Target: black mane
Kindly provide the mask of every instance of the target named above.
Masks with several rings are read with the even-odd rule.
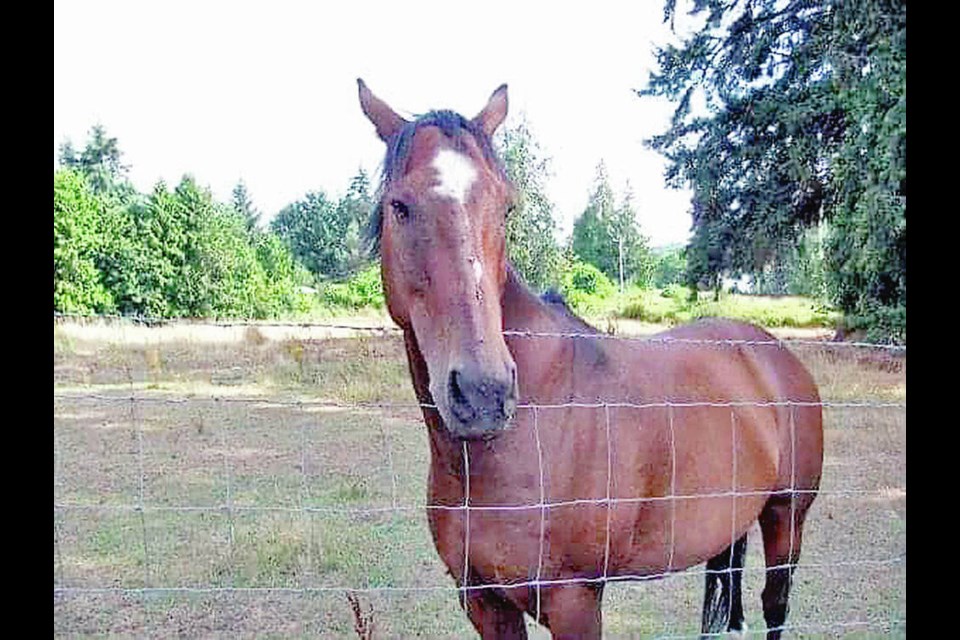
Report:
[[[405,170],[412,144],[413,137],[420,128],[430,126],[437,127],[460,148],[463,134],[471,135],[480,147],[487,161],[491,163],[506,180],[506,175],[503,165],[493,148],[491,139],[474,122],[451,110],[435,110],[419,116],[407,124],[387,142],[387,150],[382,166],[380,181],[375,197],[375,205],[364,235],[364,240],[371,254],[376,256],[379,252],[382,223],[382,195],[392,181],[400,177]]]
[[[590,333],[599,333],[598,329],[587,322],[573,311],[563,296],[558,290],[552,288],[540,294],[541,301],[545,303],[579,327],[581,330],[585,330]]]
[[[559,291],[553,288],[551,288],[544,292],[540,296],[542,301],[549,304],[560,305],[566,309],[569,309],[565,299]]]

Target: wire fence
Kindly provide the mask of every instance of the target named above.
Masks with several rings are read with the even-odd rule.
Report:
[[[731,499],[735,510],[738,498],[817,493],[821,502],[835,499],[865,502],[884,498],[890,486],[826,487],[818,491],[798,489],[768,490],[738,487],[735,466],[730,490],[685,494],[676,490],[676,450],[671,457],[671,488],[661,495],[614,497],[611,488],[616,443],[610,432],[610,409],[682,411],[705,408],[730,411],[732,447],[736,447],[736,409],[779,408],[792,412],[798,408],[817,406],[828,412],[864,411],[892,414],[893,431],[900,429],[907,403],[875,397],[803,402],[788,399],[756,400],[623,402],[613,398],[589,402],[518,405],[518,412],[530,411],[537,446],[538,500],[499,504],[472,504],[469,482],[470,454],[465,442],[461,458],[465,471],[464,502],[457,504],[434,504],[410,500],[395,461],[396,436],[388,436],[384,419],[436,409],[434,405],[399,401],[352,401],[217,394],[175,394],[163,389],[139,388],[128,366],[126,384],[95,391],[68,385],[54,386],[55,415],[90,405],[106,412],[127,409],[127,429],[135,435],[134,450],[136,485],[122,496],[110,491],[78,491],[71,480],[71,466],[88,454],[107,467],[117,464],[117,454],[84,450],[91,442],[69,442],[69,454],[63,450],[68,439],[85,440],[72,430],[69,437],[55,433],[54,557],[56,599],[104,596],[144,597],[171,596],[305,596],[351,592],[370,596],[525,589],[534,591],[536,619],[540,619],[541,589],[574,584],[641,585],[653,579],[672,581],[704,580],[707,570],[672,571],[675,527],[671,521],[668,570],[651,574],[610,574],[610,515],[614,506],[668,504],[673,519],[677,504],[686,501]],[[282,584],[238,584],[236,568],[243,554],[238,532],[240,518],[276,516],[298,517],[302,528],[312,538],[317,517],[334,515],[354,519],[424,513],[432,511],[462,512],[465,522],[464,565],[459,585],[444,576],[441,582],[424,584],[415,578],[410,584],[313,583],[301,574]],[[162,455],[192,455],[189,449],[172,452],[155,446],[158,417],[177,410],[210,411],[215,412],[232,407],[247,414],[266,407],[295,417],[296,428],[288,430],[290,459],[300,458],[281,498],[272,503],[259,497],[250,504],[250,474],[244,474],[231,450],[236,427],[224,426],[216,431],[219,455],[216,499],[204,504],[151,502],[150,482],[163,475],[152,469]],[[376,479],[390,486],[384,503],[318,504],[311,489],[321,471],[310,467],[320,434],[314,433],[312,417],[327,411],[376,413],[364,418],[375,423],[385,476]],[[605,495],[552,501],[545,490],[544,473],[549,463],[541,447],[539,426],[542,413],[574,409],[602,411],[606,424],[607,484]],[[536,567],[531,566],[529,580],[488,582],[469,579],[470,513],[538,512],[540,540]],[[229,580],[210,579],[208,584],[165,583],[162,564],[169,554],[155,528],[169,523],[150,523],[151,518],[205,514],[225,519]],[[607,512],[602,569],[597,575],[551,578],[543,576],[545,529],[551,514],[569,507],[602,507]],[[110,583],[94,583],[111,572],[81,572],[64,556],[75,557],[81,536],[66,532],[65,518],[73,519],[75,529],[87,518],[134,517],[137,536],[126,535],[125,545],[137,540],[142,575],[135,578],[127,566],[113,575]],[[738,570],[747,576],[798,565],[803,572],[900,571],[905,589],[905,526],[880,547],[888,554],[764,567],[759,563]],[[837,635],[858,630],[905,634],[905,595],[893,593],[893,613],[871,611],[865,619],[838,619],[818,624],[794,617],[782,629],[797,633],[825,633]],[[799,340],[744,341],[736,340],[683,340],[645,337],[626,337],[653,343],[679,342],[702,348],[799,348],[868,350],[905,358],[905,346]],[[186,323],[219,327],[288,327],[395,335],[397,330],[337,323],[216,322]],[[55,322],[103,322],[158,327],[170,321],[146,318],[110,317],[89,318],[55,314]],[[608,339],[608,334],[504,332],[518,338]],[[313,544],[302,546],[303,564],[314,568],[320,560]],[[672,633],[666,623],[654,635],[666,638],[700,637]],[[843,432],[871,429],[868,423],[845,424]],[[902,591],[897,573],[890,588]],[[736,534],[731,525],[731,545]]]
[[[707,346],[766,346],[782,348],[789,345],[805,345],[825,349],[864,349],[906,354],[906,345],[852,341],[830,341],[793,338],[771,340],[705,339],[626,335],[613,333],[555,332],[505,330],[502,335],[510,337],[586,339],[610,339],[620,341],[637,341],[655,344],[687,344]],[[54,312],[54,322],[62,321],[96,323],[109,322],[156,327],[176,325],[197,326],[208,326],[224,328],[246,327],[259,328],[292,328],[338,330],[387,334],[400,334],[401,330],[394,326],[381,325],[369,326],[345,323],[305,321],[174,319],[137,315],[104,314],[95,316]]]

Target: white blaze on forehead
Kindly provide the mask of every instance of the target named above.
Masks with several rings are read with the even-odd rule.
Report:
[[[477,172],[471,161],[467,156],[449,149],[441,149],[434,158],[432,165],[438,173],[440,183],[434,189],[437,194],[452,198],[463,204],[476,177]]]
[[[479,284],[482,278],[483,272],[483,266],[481,261],[477,258],[471,258],[475,279],[477,284]]]

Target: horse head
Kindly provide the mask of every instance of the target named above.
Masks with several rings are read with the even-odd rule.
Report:
[[[412,333],[427,368],[430,394],[447,430],[456,438],[470,439],[491,437],[507,427],[514,414],[518,395],[516,365],[504,341],[501,301],[507,276],[505,249],[505,221],[515,192],[492,148],[491,137],[507,114],[507,85],[497,88],[481,112],[471,120],[450,111],[432,111],[411,121],[402,118],[358,80],[361,107],[387,146],[377,208],[370,233],[379,247],[386,304],[392,319],[408,334]]]

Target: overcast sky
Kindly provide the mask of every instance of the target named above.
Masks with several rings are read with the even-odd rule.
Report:
[[[91,126],[100,122],[118,141],[135,186],[144,192],[161,179],[174,186],[188,172],[225,202],[237,180],[244,179],[254,203],[268,217],[313,189],[341,195],[360,166],[375,176],[385,150],[358,106],[356,78],[361,76],[374,92],[404,116],[449,107],[472,118],[499,84],[509,83],[510,125],[524,115],[551,164],[549,189],[563,237],[585,205],[598,162],[604,159],[616,193],[630,180],[642,230],[657,245],[685,241],[689,234],[689,192],[666,189],[663,179],[664,159],[643,147],[642,140],[665,129],[672,108],[667,103],[634,95],[643,86],[654,60],[654,46],[673,37],[662,23],[661,1],[544,3],[493,0],[461,6],[451,2],[245,2],[183,1],[143,2],[87,0],[54,3],[54,152],[68,138],[81,149]]]

